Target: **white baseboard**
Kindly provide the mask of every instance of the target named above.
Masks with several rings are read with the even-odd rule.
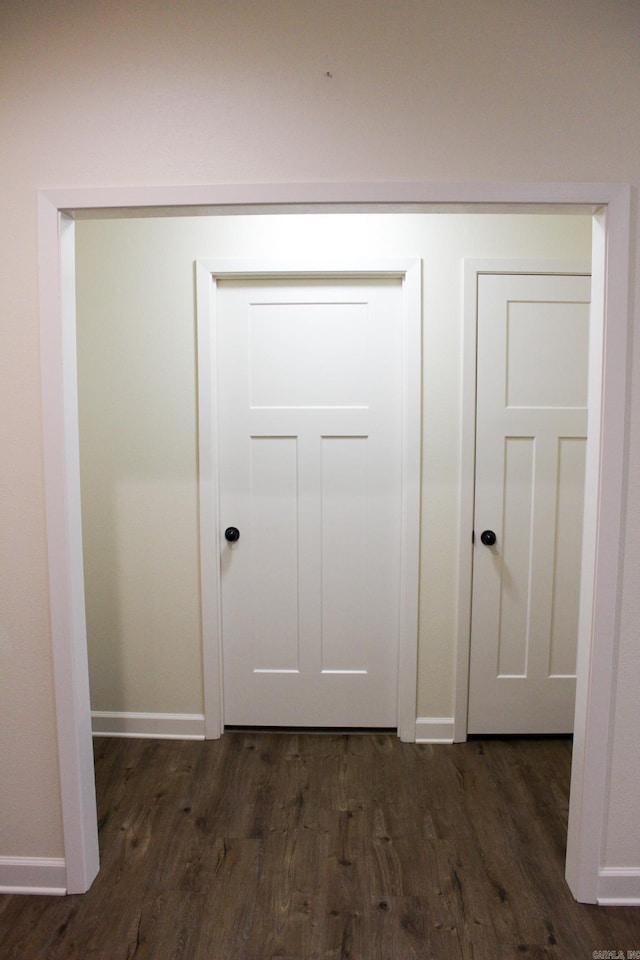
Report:
[[[416,720],[416,734],[415,741],[418,743],[454,743],[454,717],[418,717]]]
[[[597,901],[599,905],[640,906],[640,868],[636,867],[631,868],[625,867],[608,867],[599,869],[598,890]]]
[[[205,723],[203,714],[174,714],[135,712],[118,712],[92,711],[92,732],[94,736],[199,740],[205,738]]]
[[[0,894],[27,894],[49,896],[58,896],[66,894],[66,867],[65,860],[61,858],[8,857],[0,855]]]

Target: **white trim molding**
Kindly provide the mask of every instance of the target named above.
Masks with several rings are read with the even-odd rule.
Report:
[[[418,717],[415,722],[415,743],[431,743],[450,744],[454,742],[454,717]]]
[[[201,604],[203,632],[203,658],[205,674],[205,710],[207,737],[220,737],[224,724],[223,706],[220,553],[221,541],[218,519],[218,470],[216,358],[217,327],[216,320],[216,294],[218,281],[243,278],[327,278],[365,278],[394,277],[402,281],[402,418],[400,594],[398,640],[397,727],[399,738],[410,743],[415,737],[417,681],[419,562],[421,415],[422,261],[418,258],[291,261],[259,259],[220,260],[200,259],[196,261],[197,339],[198,347],[198,402]]]
[[[466,741],[469,691],[469,669],[472,614],[473,558],[472,534],[474,526],[477,368],[477,321],[479,276],[484,274],[515,275],[591,275],[591,261],[568,259],[465,258],[463,265],[463,313],[461,450],[460,467],[460,515],[458,557],[458,574],[454,719],[454,742]]]
[[[99,869],[99,854],[91,724],[82,543],[77,392],[75,285],[75,224],[72,217],[64,215],[56,204],[40,193],[38,207],[41,376],[50,611],[62,817],[68,893],[80,893],[88,890]]]
[[[203,740],[205,736],[205,715],[195,714],[176,714],[160,713],[92,711],[92,736],[136,738]]]
[[[49,896],[59,896],[67,893],[66,872],[65,860],[61,858],[11,857],[0,857],[0,894],[25,894]]]
[[[38,192],[41,373],[51,629],[63,830],[68,893],[86,892],[98,870],[98,846],[83,586],[75,353],[74,218],[141,217],[217,213],[285,212],[448,211],[455,207],[490,213],[552,213],[572,211],[591,214],[594,223],[592,321],[601,332],[602,363],[590,387],[601,399],[593,431],[589,469],[594,480],[585,505],[591,524],[584,532],[591,544],[591,558],[582,575],[591,580],[590,600],[582,605],[566,874],[572,893],[579,901],[596,902],[604,847],[612,745],[612,704],[619,633],[619,580],[622,556],[623,507],[628,415],[627,379],[631,244],[631,186],[618,183],[471,182],[315,183],[157,186],[53,189]]]
[[[599,877],[597,903],[601,905],[612,906],[640,906],[640,867],[606,867],[599,870]]]

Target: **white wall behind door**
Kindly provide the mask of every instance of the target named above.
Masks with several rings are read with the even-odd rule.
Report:
[[[590,222],[589,217],[420,214],[386,215],[301,215],[85,221],[77,223],[77,267],[83,522],[92,703],[94,710],[200,714],[203,708],[199,617],[195,341],[193,261],[197,258],[250,257],[422,257],[424,265],[422,534],[418,714],[427,718],[452,716],[459,499],[462,297],[463,258],[590,258]]]

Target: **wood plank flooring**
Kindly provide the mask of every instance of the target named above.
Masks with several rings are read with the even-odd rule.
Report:
[[[575,903],[563,879],[571,747],[570,740],[475,740],[459,745],[412,745],[385,734],[360,735],[229,732],[218,742],[101,739],[94,742],[102,869],[88,894],[63,898],[0,896],[0,959],[5,960],[362,960],[543,960],[587,960],[598,950],[640,950],[640,908],[603,908]]]

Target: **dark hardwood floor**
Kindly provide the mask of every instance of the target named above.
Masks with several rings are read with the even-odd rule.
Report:
[[[94,743],[102,864],[100,873],[88,894],[63,898],[0,896],[0,960],[325,960],[341,958],[356,960],[512,960],[516,958],[586,960],[596,951],[640,950],[640,908],[603,908],[575,903],[563,879],[571,745],[569,740],[475,740],[459,745],[411,745],[385,734],[356,735],[235,732],[211,742],[100,739]]]

